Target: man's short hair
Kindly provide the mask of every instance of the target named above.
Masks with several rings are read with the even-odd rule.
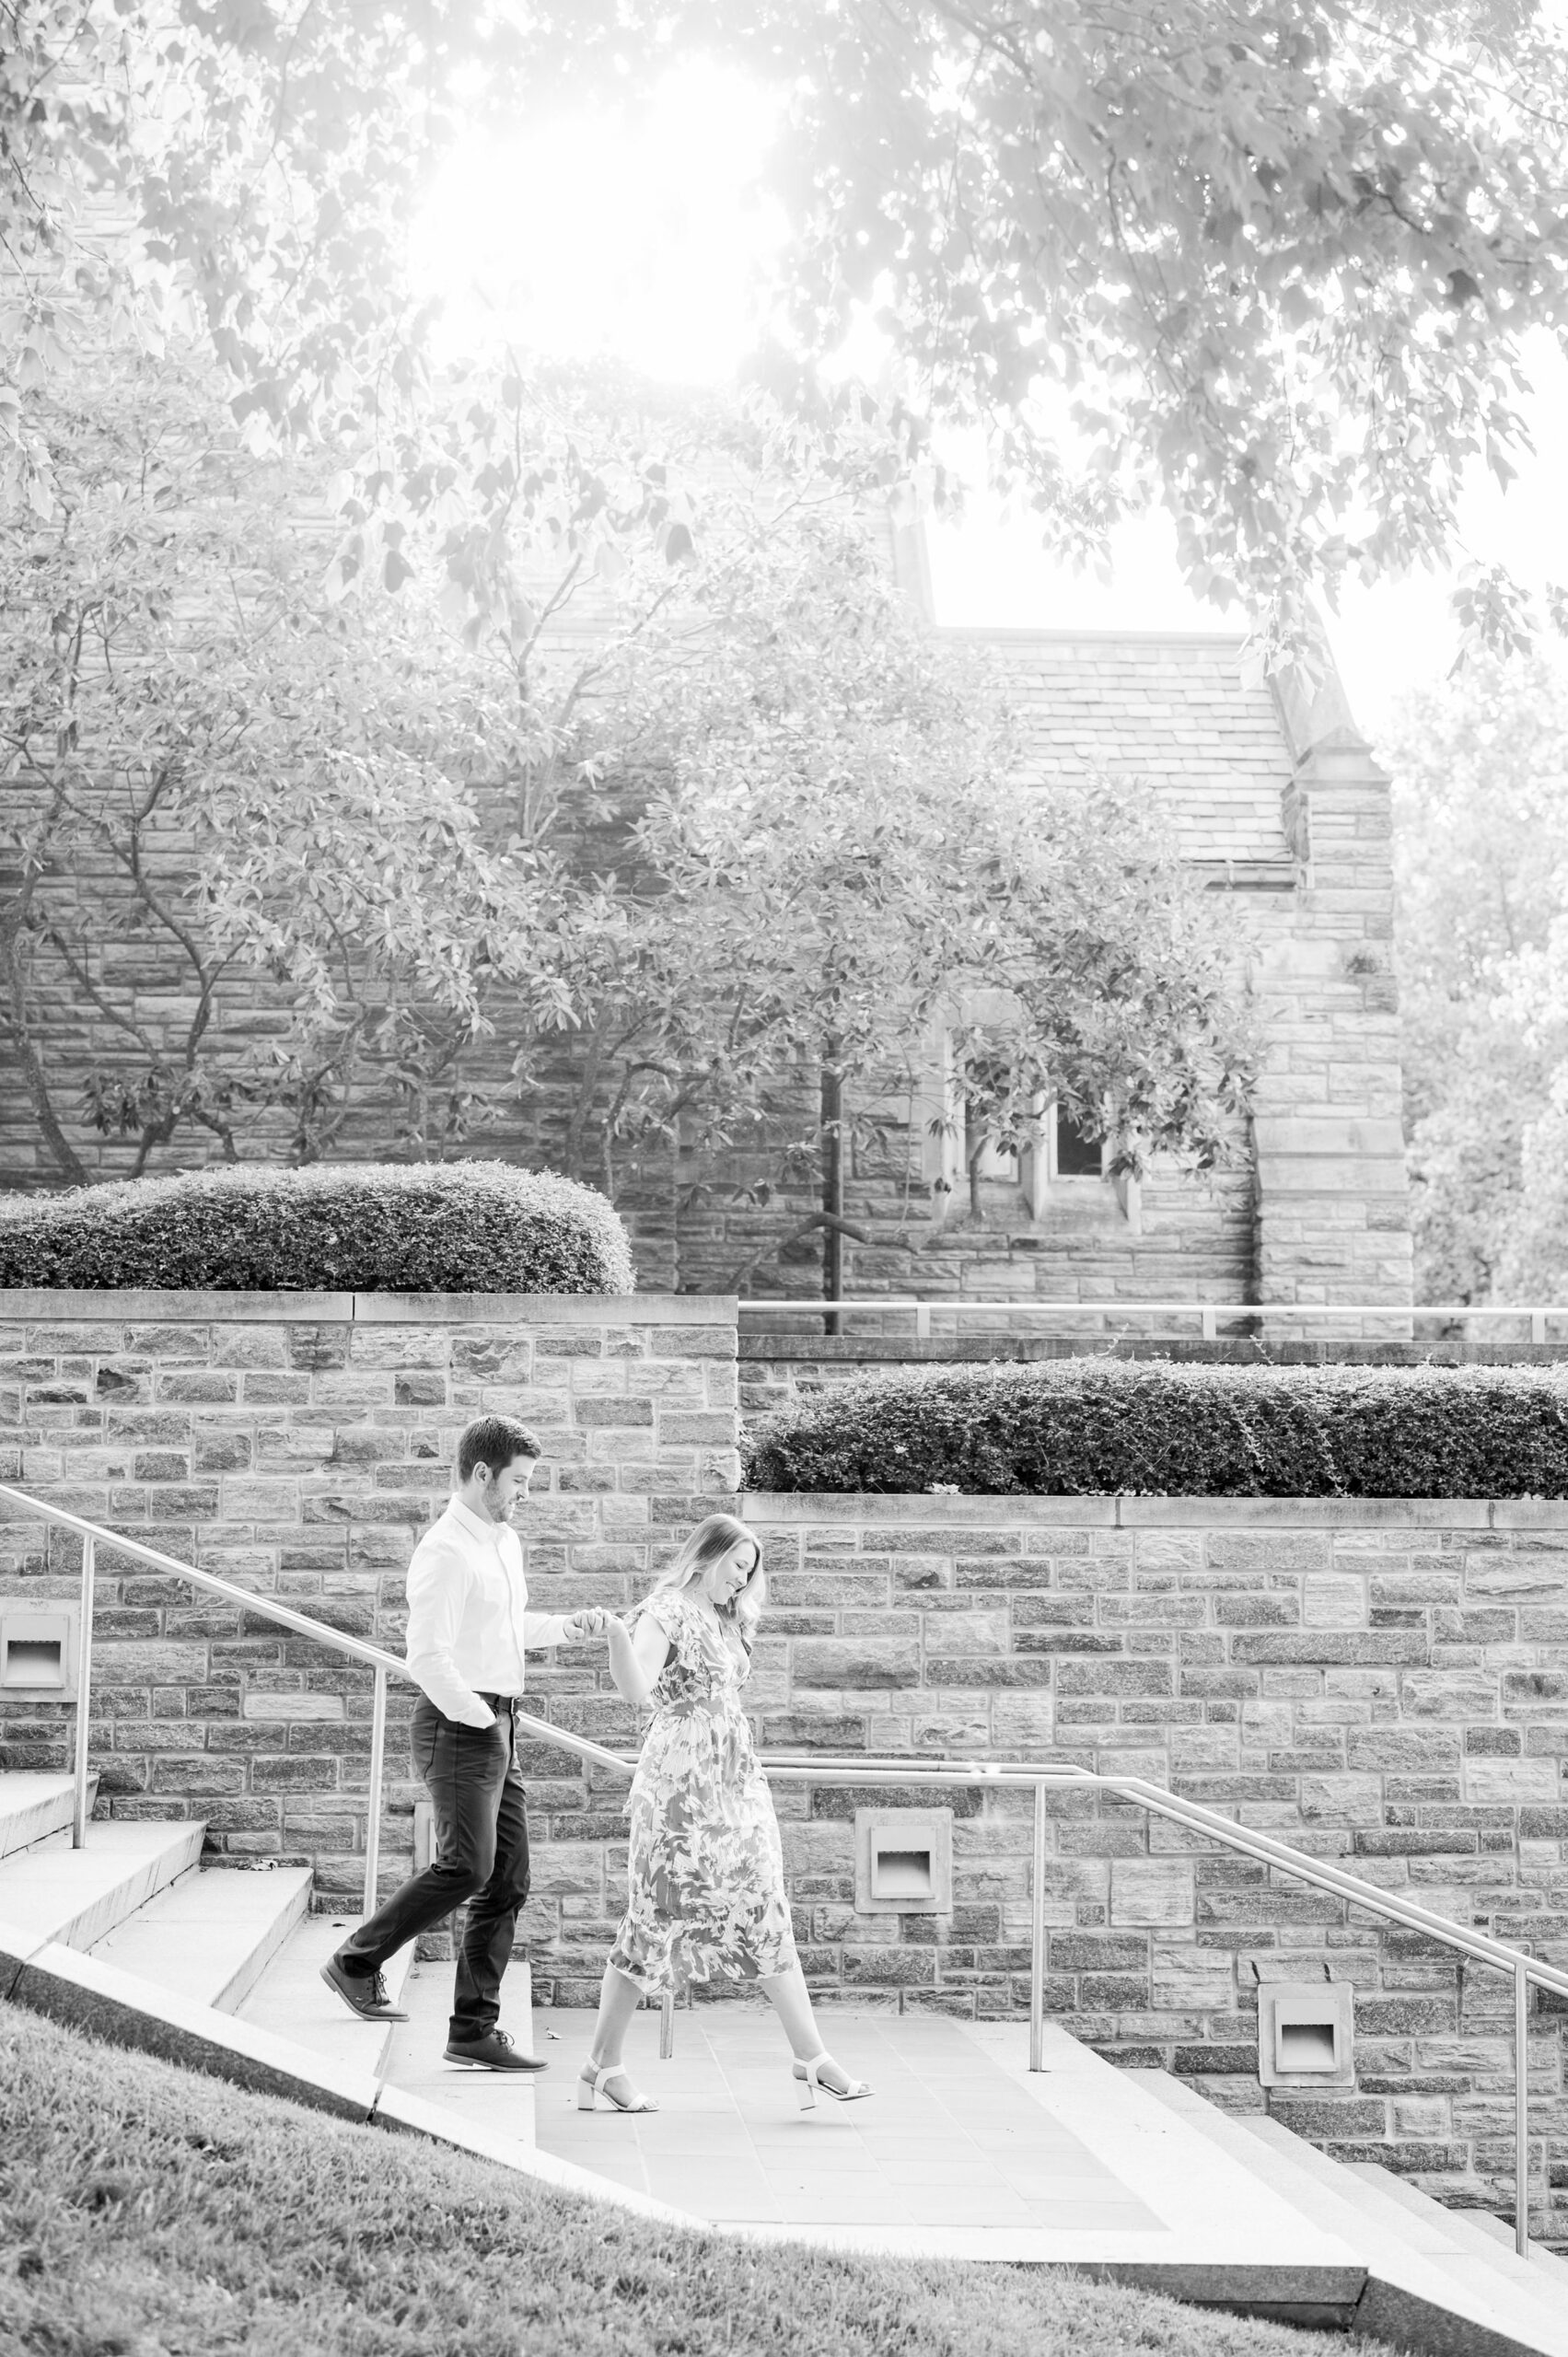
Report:
[[[504,1469],[521,1455],[536,1460],[542,1453],[540,1443],[529,1429],[516,1419],[492,1413],[475,1420],[465,1429],[459,1440],[457,1463],[459,1481],[466,1482],[482,1463],[495,1473]]]

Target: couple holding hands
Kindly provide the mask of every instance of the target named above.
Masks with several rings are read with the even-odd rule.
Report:
[[[640,2000],[671,1991],[681,1962],[689,1978],[757,1980],[774,2007],[792,2049],[800,2106],[811,2108],[819,2090],[844,2101],[870,2094],[824,2051],[792,1935],[777,1820],[740,1701],[764,1590],[759,1541],[736,1517],[716,1514],[701,1522],[626,1620],[595,1607],[566,1616],[531,1612],[512,1508],[527,1495],[541,1447],[522,1423],[493,1414],[470,1424],[459,1440],[456,1491],[445,1512],[416,1546],[408,1574],[407,1666],[422,1690],[412,1716],[412,1756],[433,1800],[437,1854],[343,1942],[322,1975],[358,2016],[377,2021],[407,2018],[389,2003],[381,1968],[400,1948],[468,1902],[446,2059],[493,2071],[540,2071],[498,2026],[500,1985],[530,1880],[525,1795],[516,1759],[514,1713],[523,1691],[525,1650],[605,1637],[611,1677],[624,1700],[654,1711],[631,1790],[628,1904],[606,1967],[592,2051],[578,2078],[578,2107],[592,2110],[599,2095],[618,2112],[655,2110],[622,2068],[623,2039]]]

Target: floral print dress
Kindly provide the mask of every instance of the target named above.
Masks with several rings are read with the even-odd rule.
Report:
[[[777,1818],[739,1699],[751,1665],[742,1642],[684,1593],[665,1591],[647,1599],[633,1617],[650,1616],[669,1641],[670,1652],[648,1699],[656,1715],[644,1744],[628,1804],[630,1836],[628,1906],[610,1954],[610,1964],[651,1996],[674,1990],[679,1978],[750,1980],[785,1972],[796,1961]]]

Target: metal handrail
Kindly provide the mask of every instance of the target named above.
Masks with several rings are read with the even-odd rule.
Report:
[[[74,1780],[73,1847],[84,1847],[88,1813],[88,1716],[93,1598],[99,1542],[163,1573],[180,1578],[247,1611],[266,1619],[374,1668],[372,1735],[365,1876],[365,1912],[374,1910],[378,1875],[380,1795],[383,1782],[387,1682],[389,1674],[417,1685],[404,1660],[266,1596],[261,1596],[141,1542],[38,1499],[8,1484],[0,1484],[0,1497],[35,1517],[75,1531],[83,1538],[81,1627],[79,1631]],[[633,1766],[599,1745],[518,1713],[514,1724],[529,1734],[548,1739],[596,1765],[630,1776]]]
[[[1514,1982],[1516,2247],[1522,2255],[1528,2251],[1527,2021],[1530,1984],[1568,1998],[1568,1970],[1544,1964],[1522,1950],[1462,1925],[1142,1778],[1099,1774],[1069,1762],[1003,1762],[801,1753],[761,1756],[769,1782],[901,1787],[1026,1787],[1034,1791],[1030,1965],[1030,2072],[1043,2069],[1045,1904],[1049,1795],[1052,1789],[1106,1792],[1381,1919],[1426,1936],[1477,1963],[1509,1973]],[[377,1898],[388,1675],[417,1684],[404,1661],[369,1643],[5,1483],[0,1497],[33,1517],[76,1531],[83,1538],[82,1608],[75,1712],[73,1846],[84,1847],[87,1821],[89,1691],[95,1559],[99,1542],[371,1666],[375,1669],[364,1905],[372,1913]],[[514,1727],[619,1776],[631,1777],[637,1761],[528,1714],[514,1713]],[[670,2007],[667,1999],[660,2050],[669,2051]]]
[[[1090,1317],[1115,1318],[1191,1317],[1200,1320],[1202,1340],[1216,1340],[1219,1318],[1322,1320],[1346,1318],[1488,1319],[1528,1318],[1532,1343],[1545,1343],[1548,1317],[1568,1318],[1568,1304],[1497,1306],[1388,1303],[1374,1304],[1237,1303],[1194,1301],[1056,1301],[1036,1297],[990,1300],[959,1296],[876,1296],[833,1299],[799,1295],[787,1297],[741,1297],[737,1305],[739,1315],[802,1310],[814,1317],[848,1312],[913,1311],[916,1339],[930,1338],[932,1313],[1015,1313],[1058,1318]]]
[[[764,1763],[771,1777],[847,1784],[894,1782],[907,1786],[967,1784],[1037,1787],[1049,1784],[1099,1790],[1125,1797],[1145,1809],[1342,1898],[1387,1921],[1431,1937],[1479,1962],[1510,1973],[1523,1971],[1527,1981],[1568,1997],[1568,1973],[1409,1900],[1141,1778],[1106,1775],[1068,1763],[998,1763],[964,1761],[901,1760],[892,1757],[860,1759],[804,1754],[795,1758],[768,1755]]]

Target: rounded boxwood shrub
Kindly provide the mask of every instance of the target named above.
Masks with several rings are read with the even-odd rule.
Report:
[[[13,1197],[0,1203],[0,1285],[11,1287],[356,1291],[625,1295],[634,1290],[635,1278],[625,1228],[605,1197],[572,1181],[490,1160],[437,1165],[317,1165],[298,1169],[226,1164],[176,1177],[107,1183],[53,1195]]]
[[[917,1492],[948,1488],[973,1494],[1330,1497],[1568,1497],[1568,1371],[1488,1367],[1268,1367],[1076,1359],[915,1373],[832,1385],[776,1413],[747,1435],[744,1479],[756,1491]]]

